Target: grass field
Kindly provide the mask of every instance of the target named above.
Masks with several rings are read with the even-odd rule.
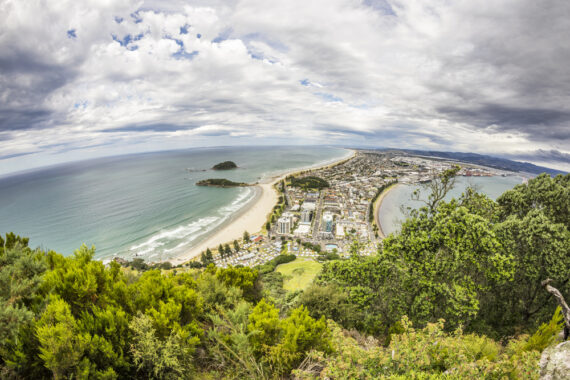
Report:
[[[275,269],[284,276],[284,289],[288,291],[301,290],[305,289],[313,280],[320,270],[323,265],[311,259],[302,259],[298,258],[289,263],[280,265]]]

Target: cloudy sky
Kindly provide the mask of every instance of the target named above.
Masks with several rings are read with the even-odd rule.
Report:
[[[97,156],[200,146],[283,144],[328,144],[410,148],[485,153],[570,170],[570,2],[563,0],[450,1],[446,0],[269,0],[124,1],[102,0],[0,0],[0,173]]]

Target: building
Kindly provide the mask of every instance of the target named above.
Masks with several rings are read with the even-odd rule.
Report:
[[[311,221],[311,216],[314,210],[315,210],[316,204],[313,202],[304,202],[301,208],[301,222],[304,223],[310,223]]]
[[[282,214],[282,218],[286,218],[289,219],[289,220],[292,225],[294,222],[294,214],[293,214],[289,212],[286,212]]]
[[[277,232],[280,234],[290,234],[291,230],[291,218],[287,217],[282,217],[278,219]]]
[[[324,213],[323,216],[323,230],[326,232],[332,232],[333,224],[333,215],[329,213]]]
[[[303,209],[301,213],[301,222],[304,223],[310,223],[311,221],[311,211],[306,209]]]
[[[335,237],[338,239],[344,239],[345,237],[344,227],[340,224],[337,223],[336,228]]]
[[[298,236],[304,236],[310,233],[311,229],[310,224],[300,223],[294,232],[295,235]]]

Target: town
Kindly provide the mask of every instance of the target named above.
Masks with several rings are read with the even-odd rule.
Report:
[[[239,265],[254,266],[268,261],[281,254],[294,254],[299,257],[310,257],[321,260],[331,259],[354,254],[369,255],[375,253],[384,235],[374,216],[376,207],[375,202],[380,194],[395,183],[414,184],[429,182],[436,175],[458,163],[454,161],[407,155],[400,152],[384,152],[357,150],[353,157],[331,166],[294,174],[275,184],[279,199],[261,234],[249,236],[234,242],[233,249],[228,245],[218,248],[215,256],[209,250],[206,258],[202,254],[202,261],[212,260],[217,266]],[[464,163],[458,175],[469,176],[489,176],[505,174],[497,170]]]

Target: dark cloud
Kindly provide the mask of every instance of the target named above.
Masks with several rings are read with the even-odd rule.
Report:
[[[524,160],[546,162],[557,163],[570,164],[570,154],[561,152],[555,149],[549,150],[538,149],[532,152],[516,153],[509,156],[514,159],[520,160]]]
[[[44,58],[32,52],[8,48],[0,56],[0,95],[8,100],[0,105],[0,131],[44,128],[53,123],[54,114],[44,106],[45,99],[52,93],[74,79],[77,71],[72,67],[46,62]]]
[[[446,115],[455,121],[470,124],[478,127],[485,128],[492,126],[499,131],[516,131],[521,132],[541,140],[551,140],[558,139],[565,140],[570,139],[570,111],[566,111],[553,109],[511,107],[494,104],[489,104],[474,108],[462,107],[442,106],[437,109],[438,112]]]
[[[52,112],[48,110],[37,109],[35,110],[20,109],[0,108],[0,131],[10,131],[31,129],[46,128],[51,125],[50,123]]]

